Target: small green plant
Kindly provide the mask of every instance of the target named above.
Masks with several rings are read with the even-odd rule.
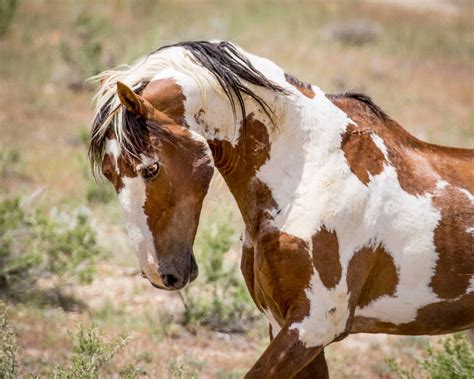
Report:
[[[20,150],[15,147],[10,149],[0,150],[0,178],[5,178],[12,174],[18,172],[20,169],[21,157]]]
[[[69,85],[75,89],[80,89],[84,88],[85,80],[90,77],[97,74],[105,68],[103,61],[103,42],[107,29],[107,24],[105,18],[93,13],[82,12],[78,16],[73,24],[73,32],[63,39],[60,49],[63,58],[71,67],[74,70],[75,76]]]
[[[105,180],[100,180],[96,181],[91,174],[90,167],[86,159],[82,155],[78,157],[78,162],[84,178],[86,181],[86,200],[91,204],[106,204],[116,198],[116,193],[111,183],[107,181],[102,177],[100,178]]]
[[[16,377],[17,368],[16,355],[16,347],[15,343],[14,334],[11,327],[8,322],[7,318],[7,314],[6,307],[4,303],[0,301],[0,378],[4,378],[7,379]]]
[[[402,366],[400,362],[391,357],[386,360],[390,370],[401,379],[412,379],[416,377],[427,377],[433,379],[469,379],[474,377],[474,352],[466,335],[462,333],[458,333],[443,339],[441,349],[436,349],[430,345],[427,348],[427,357],[417,359],[418,369],[409,369]]]
[[[116,198],[116,194],[113,188],[109,183],[101,182],[97,183],[90,180],[87,185],[86,192],[86,198],[89,203],[97,203],[106,204]]]
[[[197,374],[202,364],[200,362],[187,358],[183,359],[181,358],[169,361],[169,372],[172,379],[194,379],[198,377]]]
[[[206,325],[213,329],[226,332],[235,332],[242,331],[244,324],[257,318],[256,311],[243,281],[238,272],[238,265],[229,257],[228,253],[233,241],[234,231],[228,224],[231,215],[230,210],[219,213],[215,214],[213,218],[204,219],[196,240],[196,252],[201,269],[201,276],[195,284],[186,289],[183,294],[185,309],[183,323],[187,325]]]
[[[92,225],[88,208],[79,208],[69,212],[60,211],[55,208],[48,214],[38,209],[33,212],[28,212],[22,209],[19,198],[0,200],[0,284],[7,285],[12,279],[19,278],[33,283],[43,275],[55,274],[61,276],[65,274],[70,278],[74,278],[83,283],[89,283],[93,278],[95,271],[95,263],[101,253],[96,243],[96,234]]]
[[[6,35],[11,24],[14,18],[18,6],[19,0],[2,0],[0,3],[0,38]]]
[[[57,367],[54,372],[54,377],[60,379],[95,379],[100,377],[100,371],[106,363],[110,361],[117,352],[127,343],[128,339],[120,337],[116,340],[111,342],[106,342],[94,324],[89,328],[85,328],[80,324],[78,331],[73,335],[74,343],[72,361],[71,367],[67,368]],[[131,366],[127,366],[126,373],[130,375],[133,371]],[[128,376],[130,378],[134,376]]]

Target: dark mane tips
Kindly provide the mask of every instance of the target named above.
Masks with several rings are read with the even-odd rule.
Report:
[[[246,112],[243,94],[249,96],[256,101],[271,120],[273,111],[264,100],[253,91],[245,82],[277,92],[283,94],[287,94],[286,90],[277,84],[268,79],[259,71],[251,63],[234,45],[228,42],[187,41],[161,47],[156,52],[172,47],[182,47],[191,53],[197,62],[209,71],[216,79],[228,98],[235,114],[236,110],[235,98],[237,99],[242,115],[244,121],[246,117]]]
[[[372,98],[365,94],[360,93],[356,92],[347,92],[340,94],[332,94],[327,96],[331,99],[337,99],[350,98],[355,100],[363,104],[368,108],[378,117],[382,120],[385,121],[389,120],[390,118],[380,107],[373,102]]]
[[[242,120],[246,120],[246,110],[244,96],[248,96],[255,100],[272,122],[274,112],[264,99],[257,94],[249,85],[259,86],[281,94],[288,94],[287,90],[265,77],[261,72],[257,70],[242,52],[234,45],[228,42],[189,41],[164,46],[150,53],[141,64],[145,64],[148,58],[165,49],[176,47],[182,47],[190,53],[196,64],[200,65],[209,71],[215,78],[229,100],[235,115],[239,106],[242,116]],[[100,171],[107,137],[112,131],[120,134],[120,142],[123,152],[129,156],[137,156],[143,147],[142,142],[143,132],[160,133],[160,130],[144,120],[138,120],[119,107],[115,107],[116,101],[114,93],[101,107],[97,113],[91,130],[88,153],[94,175],[95,177]],[[144,81],[134,86],[135,92],[139,93],[149,83]],[[119,114],[122,116],[123,127],[119,131],[114,123]]]

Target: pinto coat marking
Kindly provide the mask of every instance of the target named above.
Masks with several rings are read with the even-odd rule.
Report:
[[[130,94],[132,109],[148,109],[151,118],[170,126],[171,134],[188,133],[184,140],[193,147],[185,159],[168,161],[170,181],[172,166],[185,171],[188,165],[197,168],[193,178],[200,183],[195,190],[194,223],[187,238],[192,243],[201,203],[210,179],[209,172],[202,168],[210,154],[236,200],[246,225],[241,267],[252,298],[271,323],[272,341],[247,377],[328,376],[323,349],[328,344],[356,332],[408,334],[439,334],[465,329],[474,326],[474,257],[472,241],[474,226],[474,154],[472,150],[441,147],[417,140],[382,112],[368,97],[359,94],[327,95],[318,87],[305,84],[287,74],[271,61],[245,52],[227,43],[194,42],[178,44],[158,51],[125,72],[116,71],[106,72],[105,88],[98,100],[98,122],[93,133],[95,157],[100,156],[100,139],[112,124],[119,146],[126,146],[126,132],[123,117],[109,111],[119,104],[112,87],[119,79],[136,90],[143,89],[143,96]],[[148,218],[157,216],[163,186],[154,185],[153,193],[147,189],[147,200],[158,205],[144,208]],[[156,249],[170,244],[166,225],[152,223]],[[171,155],[156,147],[166,142],[166,136],[149,140],[158,159]],[[112,147],[103,164],[106,168],[125,159]],[[108,175],[118,189],[128,180],[120,167],[120,175]],[[241,114],[234,109],[236,97],[244,102]],[[185,193],[174,197],[175,204],[182,204]],[[172,208],[160,211],[173,220]],[[241,84],[250,96],[240,97]]]

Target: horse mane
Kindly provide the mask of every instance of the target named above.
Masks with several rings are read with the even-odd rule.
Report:
[[[331,94],[326,96],[331,99],[343,99],[348,98],[353,99],[361,103],[371,110],[373,113],[383,121],[390,120],[390,117],[377,105],[373,101],[371,97],[367,95],[362,93],[354,92],[349,91],[341,94]]]
[[[234,114],[238,104],[244,121],[246,117],[246,111],[244,96],[248,96],[258,103],[267,116],[272,120],[273,111],[265,101],[250,88],[249,84],[268,89],[278,93],[284,94],[288,93],[285,89],[267,78],[255,68],[239,48],[228,42],[189,41],[164,46],[154,51],[131,66],[124,66],[104,72],[90,79],[101,82],[101,87],[95,96],[96,110],[90,137],[89,152],[89,157],[94,174],[98,172],[103,158],[107,132],[111,126],[119,143],[125,154],[139,159],[139,149],[143,147],[141,143],[143,135],[149,128],[147,123],[141,123],[138,129],[127,115],[127,111],[122,107],[117,95],[116,88],[117,81],[121,81],[139,93],[160,70],[172,68],[178,71],[192,76],[202,91],[204,87],[204,81],[209,80],[209,76],[204,74],[210,73],[231,104]],[[205,73],[198,71],[196,67],[204,67]],[[181,51],[172,48],[182,48]]]

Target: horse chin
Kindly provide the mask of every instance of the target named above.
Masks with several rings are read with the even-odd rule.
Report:
[[[193,254],[191,254],[190,272],[188,284],[192,282],[198,277],[199,273],[199,269],[197,263]]]

